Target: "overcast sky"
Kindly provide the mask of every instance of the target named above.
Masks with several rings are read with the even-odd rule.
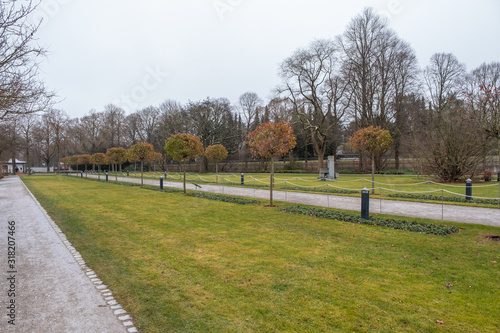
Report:
[[[331,38],[343,33],[349,21],[369,5],[382,15],[389,17],[390,26],[415,49],[420,66],[425,66],[433,53],[440,52],[452,53],[471,70],[484,62],[500,61],[500,43],[497,38],[500,27],[500,0],[376,0],[372,1],[292,0],[135,0],[44,0],[31,19],[35,21],[44,18],[38,34],[38,42],[49,50],[46,61],[42,64],[42,75],[50,89],[56,90],[61,101],[55,107],[66,111],[72,118],[84,116],[92,109],[103,111],[106,104],[114,103],[124,108],[128,114],[142,108],[171,99],[182,103],[201,100],[207,97],[226,97],[235,105],[240,95],[248,91],[256,92],[266,103],[272,96],[272,90],[280,82],[277,72],[279,64],[296,50],[319,38]]]

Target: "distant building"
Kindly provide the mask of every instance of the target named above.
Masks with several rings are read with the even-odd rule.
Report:
[[[23,161],[16,160],[15,166],[16,170],[12,171],[13,167],[12,159],[11,159],[7,162],[5,162],[1,163],[1,169],[2,173],[7,173],[22,172],[26,172],[27,168],[27,162]]]

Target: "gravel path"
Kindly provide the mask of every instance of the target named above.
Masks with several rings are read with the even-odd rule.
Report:
[[[452,205],[403,201],[389,200],[370,199],[370,212],[400,216],[424,218],[478,224],[500,227],[500,209],[487,208]],[[304,204],[357,211],[361,209],[361,198],[296,192],[274,191],[273,196],[274,200],[300,204]],[[263,190],[248,188],[222,186],[201,184],[198,190],[215,193],[222,193],[232,195],[269,199],[269,190]],[[164,182],[164,187],[182,188],[183,184],[179,182]],[[123,177],[118,177],[118,181],[140,183],[140,179]],[[144,183],[149,185],[159,186],[159,180],[144,179]],[[187,189],[195,190],[195,186],[191,183],[187,183]],[[115,177],[110,175],[109,182],[114,181]],[[88,175],[88,177],[98,177],[94,175]],[[101,180],[106,179],[101,174]]]
[[[90,333],[116,333],[137,332],[125,311],[114,300],[110,291],[86,265],[83,260],[17,176],[10,176],[0,180],[0,302],[1,306],[0,325],[0,332],[23,332]]]

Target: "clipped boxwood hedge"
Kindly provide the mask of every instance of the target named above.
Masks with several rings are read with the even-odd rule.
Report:
[[[291,207],[279,209],[283,212],[298,214],[342,221],[347,222],[377,226],[382,226],[395,229],[422,233],[427,234],[442,235],[446,235],[459,232],[459,228],[452,226],[438,225],[431,223],[424,223],[412,221],[377,217],[371,216],[369,220],[362,219],[359,215],[350,214],[332,210],[316,208],[310,208],[298,206]]]
[[[418,194],[390,194],[387,196],[396,198],[415,199],[424,200],[441,201],[463,203],[489,204],[494,205],[498,204],[498,200],[492,199],[476,199],[468,200],[464,197],[444,197],[432,195]]]
[[[187,193],[186,195],[188,196],[208,199],[211,200],[226,202],[239,204],[243,205],[254,204],[260,204],[260,201],[258,200],[247,199],[234,196],[230,196],[226,195],[209,193],[205,192],[196,192],[194,193]]]
[[[280,190],[300,191],[303,192],[317,192],[333,194],[356,194],[361,192],[358,190],[348,190],[332,188],[318,187],[288,187],[288,185],[285,189],[285,187],[280,187]]]

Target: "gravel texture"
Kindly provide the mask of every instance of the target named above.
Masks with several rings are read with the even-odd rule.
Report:
[[[0,318],[0,332],[20,332],[33,333],[55,332],[116,333],[128,332],[133,326],[127,326],[116,316],[103,295],[112,295],[111,291],[93,273],[69,242],[17,176],[9,176],[0,180],[0,300],[1,305]],[[12,258],[12,248],[7,248],[15,243],[15,262],[8,262],[9,250]],[[15,233],[8,229],[15,221]],[[14,300],[15,313],[9,307]],[[13,312],[16,317],[9,317],[8,312]],[[97,279],[92,281],[89,277],[93,275]],[[10,236],[11,244],[7,244]]]

